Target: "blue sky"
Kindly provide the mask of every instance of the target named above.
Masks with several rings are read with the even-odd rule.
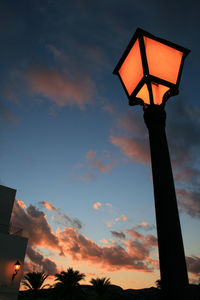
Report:
[[[141,27],[155,35],[189,48],[191,52],[186,59],[181,80],[179,95],[169,100],[167,104],[167,133],[179,203],[181,222],[190,279],[192,283],[198,279],[200,271],[200,247],[198,233],[200,227],[199,154],[199,121],[200,109],[198,97],[199,67],[199,5],[198,1],[168,1],[106,1],[97,2],[91,1],[13,1],[7,0],[0,3],[0,35],[1,39],[0,72],[0,163],[1,167],[0,184],[17,189],[18,203],[13,214],[13,223],[24,228],[29,240],[25,269],[30,270],[42,266],[46,272],[54,273],[70,266],[76,267],[87,274],[86,280],[90,280],[91,276],[109,276],[113,283],[129,288],[138,288],[151,286],[159,278],[157,250],[155,243],[156,234],[153,193],[147,131],[144,124],[141,107],[129,107],[126,96],[118,80],[112,72],[137,27]],[[84,237],[89,242],[91,253],[87,252],[83,245]],[[34,238],[33,232],[38,225],[40,238]],[[120,260],[123,250],[127,256],[127,261]],[[51,238],[52,242],[45,238],[45,234]],[[51,265],[53,269],[47,269],[47,264]],[[95,251],[102,254],[99,258]],[[61,248],[64,255],[60,256]],[[65,236],[66,231],[70,239]]]

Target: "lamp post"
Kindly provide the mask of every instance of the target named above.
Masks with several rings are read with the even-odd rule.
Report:
[[[144,112],[144,120],[149,133],[154,193],[158,241],[160,268],[162,287],[162,295],[164,300],[175,299],[187,299],[188,278],[184,250],[178,210],[174,183],[165,129],[166,113],[164,109],[166,101],[172,96],[178,94],[178,89],[184,61],[185,58],[189,52],[189,50],[163,39],[158,38],[143,30],[138,28],[113,72],[114,74],[118,75],[120,80],[129,99],[129,105],[133,106],[138,104],[143,106]]]

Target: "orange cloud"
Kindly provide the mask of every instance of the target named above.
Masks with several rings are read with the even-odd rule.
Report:
[[[22,209],[26,209],[27,207],[24,202],[19,200],[15,199],[15,202],[16,200],[20,208],[21,207]]]
[[[148,227],[149,226],[147,222],[141,222],[139,225],[143,227]]]
[[[200,257],[192,256],[190,257],[186,257],[187,267],[188,267],[188,271],[194,275],[199,277],[200,275]]]
[[[100,202],[96,202],[93,206],[93,208],[94,210],[98,210],[102,205]]]
[[[76,75],[74,73],[72,77],[55,69],[47,68],[43,66],[39,66],[34,68],[27,70],[26,74],[26,78],[32,90],[35,94],[41,95],[50,100],[60,107],[63,107],[67,105],[76,105],[83,109],[86,104],[90,104],[92,102],[92,98],[96,91],[94,81],[86,74]]]
[[[56,211],[56,208],[48,202],[47,201],[43,201],[39,203],[42,204],[45,208],[49,210]]]

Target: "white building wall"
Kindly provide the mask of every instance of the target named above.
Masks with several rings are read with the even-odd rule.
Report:
[[[28,239],[23,237],[9,234],[9,225],[16,192],[15,190],[2,186],[0,186],[0,300],[17,300],[18,292],[23,270],[23,265]],[[12,276],[15,271],[14,268],[17,260],[19,260],[21,267],[13,281]]]

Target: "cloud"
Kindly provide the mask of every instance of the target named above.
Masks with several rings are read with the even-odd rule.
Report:
[[[116,218],[115,221],[126,221],[127,219],[125,215],[123,214],[122,213],[121,217]]]
[[[132,227],[135,229],[145,229],[146,231],[150,230],[155,229],[155,225],[150,225],[146,222],[142,222],[139,224]]]
[[[109,228],[116,223],[113,221],[107,221],[106,223]]]
[[[129,235],[133,237],[135,239],[143,241],[143,243],[146,247],[147,246],[157,247],[158,244],[157,237],[155,237],[155,236],[151,234],[145,235],[143,235],[132,229],[126,229],[125,232]]]
[[[47,272],[51,274],[55,273],[57,269],[56,265],[51,258],[45,258],[35,247],[41,247],[58,251],[61,255],[68,255],[75,260],[86,261],[92,264],[99,264],[100,268],[112,271],[123,269],[133,270],[137,270],[145,272],[151,272],[155,268],[155,264],[150,256],[150,252],[154,242],[153,236],[148,236],[137,239],[130,239],[124,242],[125,234],[122,232],[113,231],[112,234],[118,238],[120,237],[122,244],[121,246],[113,244],[111,245],[107,244],[101,247],[93,241],[79,232],[81,225],[76,219],[73,220],[60,212],[56,213],[59,209],[54,210],[54,211],[60,219],[56,220],[66,226],[63,230],[58,229],[55,235],[53,232],[43,212],[32,205],[26,207],[23,201],[16,201],[12,216],[12,223],[16,226],[24,229],[24,235],[29,238],[29,244],[27,253],[26,268],[29,270],[35,266],[39,269],[39,266]],[[125,216],[123,214],[119,219],[125,220]]]
[[[62,213],[60,208],[57,208],[55,207],[50,203],[46,201],[41,201],[43,202],[38,202],[47,209],[51,211],[57,212],[56,213],[56,215],[52,216],[52,219],[56,224],[64,226],[64,227],[71,226],[75,228],[80,229],[82,228],[82,224],[80,220],[76,218],[73,219],[66,215],[67,214]]]
[[[112,170],[116,163],[112,157],[109,152],[105,151],[102,153],[101,158],[97,158],[97,152],[92,150],[89,150],[86,154],[86,160],[87,162],[85,164],[79,163],[74,166],[74,169],[81,169],[81,171],[85,173],[86,174],[81,175],[73,174],[75,178],[84,182],[89,182],[95,180],[100,173],[106,173]],[[85,169],[90,171],[85,172]]]
[[[131,137],[125,136],[127,137],[122,137],[110,136],[110,140],[113,145],[120,147],[121,150],[130,160],[144,164],[150,164],[150,158],[148,149],[146,146],[146,140],[145,140],[142,138],[135,137]]]
[[[90,172],[87,172],[85,175],[81,176],[78,175],[78,176],[75,175],[77,179],[82,181],[85,182],[89,182],[94,181],[97,177],[98,176]]]
[[[98,210],[102,205],[100,202],[96,202],[93,206],[93,208],[94,210]]]
[[[52,205],[48,202],[46,201],[43,201],[41,202],[38,203],[42,205],[48,210],[55,211],[58,210]]]
[[[32,264],[32,268],[36,269],[35,268],[35,265],[39,272],[40,271],[47,273],[45,274],[53,275],[57,273],[58,272],[57,265],[52,260],[48,258],[44,258],[44,256],[42,255],[32,247],[30,246],[28,246],[26,252],[26,258],[27,256],[30,260]],[[30,266],[29,267],[30,269]]]
[[[2,123],[17,124],[18,122],[18,120],[14,113],[9,108],[4,105],[0,103],[0,124]]]
[[[69,105],[70,106],[76,105],[82,109],[87,104],[91,104],[94,95],[96,91],[95,85],[93,80],[86,74],[82,74],[78,75],[78,72],[70,76],[65,72],[62,72],[54,68],[48,68],[44,66],[40,66],[36,67],[33,67],[27,70],[24,74],[33,93],[41,97],[42,96],[55,103],[57,106],[62,107]]]
[[[23,233],[28,239],[29,245],[31,245],[52,249],[63,253],[62,248],[59,243],[58,239],[51,228],[46,218],[46,216],[43,212],[32,205],[30,205],[26,208],[22,201],[16,201],[15,202],[11,219],[11,224],[15,227],[23,229]]]
[[[102,159],[96,158],[96,152],[92,150],[91,150],[86,154],[86,158],[90,163],[93,169],[95,169],[101,172],[108,172],[112,170],[112,169],[115,165],[115,163],[111,163],[107,164],[107,165],[103,163]]]
[[[106,239],[103,239],[99,241],[104,244],[108,244],[109,243]]]
[[[103,111],[108,112],[106,113],[114,114],[115,113],[115,109],[113,105],[110,104],[106,104],[102,106]]]
[[[121,246],[111,245],[106,245],[102,247],[99,246],[94,242],[83,235],[77,232],[77,230],[70,228],[65,228],[64,230],[59,232],[58,235],[65,253],[71,256],[73,260],[87,261],[93,264],[99,264],[102,269],[105,269],[110,271],[114,271],[122,269],[137,270],[146,272],[150,272],[154,269],[150,262],[150,250],[148,249],[148,245],[143,245],[141,241],[135,241],[129,240],[124,244],[125,248]]]
[[[194,275],[199,277],[200,275],[200,257],[193,256],[191,257],[186,257],[187,267],[188,267],[188,271]]]
[[[56,224],[64,226],[64,227],[71,226],[74,228],[80,229],[82,228],[82,224],[80,220],[76,218],[73,219],[66,215],[66,214],[59,212],[59,214],[55,216],[53,216],[53,220]]]
[[[192,217],[199,218],[200,218],[200,190],[191,190],[181,189],[177,189],[176,191],[179,199],[178,203],[181,210],[181,211],[186,213]]]
[[[178,189],[179,196],[181,195],[182,201],[178,201],[182,211],[183,211],[193,217],[199,217],[200,213],[199,211],[200,206],[198,201],[199,197],[200,170],[198,161],[199,157],[199,152],[200,142],[197,138],[200,130],[200,124],[199,120],[200,116],[200,109],[195,107],[190,107],[184,103],[180,106],[177,102],[173,102],[170,106],[165,108],[170,112],[167,115],[166,133],[168,137],[168,141],[174,175]],[[142,113],[140,117],[135,113],[129,113],[125,115],[119,113],[116,122],[118,127],[124,131],[124,135],[111,133],[110,140],[112,144],[120,148],[124,155],[134,162],[145,164],[150,164],[150,151],[148,139],[148,131],[142,119]],[[184,196],[183,193],[183,184],[184,186]],[[182,188],[182,194],[180,191]]]
[[[117,238],[120,239],[125,239],[126,237],[126,236],[123,232],[111,231],[111,234]]]
[[[130,229],[126,229],[126,233],[133,237],[133,238],[142,239],[143,239],[143,235],[139,233],[136,231]]]

